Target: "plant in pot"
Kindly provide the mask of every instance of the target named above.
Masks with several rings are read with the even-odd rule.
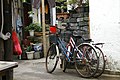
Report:
[[[64,10],[67,9],[67,4],[66,0],[55,0],[55,2],[59,5],[56,5],[56,8],[61,10],[61,13],[64,13]]]
[[[72,6],[73,9],[75,9],[75,7],[78,7],[82,6],[83,3],[87,3],[89,1],[87,0],[68,0],[68,4]]]
[[[41,32],[42,30],[42,28],[39,23],[30,23],[29,25],[25,27],[25,31],[29,31],[30,35],[30,36],[34,36],[34,32],[36,31],[37,32]]]
[[[34,14],[34,12],[32,11],[28,11],[29,17],[32,18]]]
[[[72,7],[71,8],[70,12],[75,12],[76,10],[74,9],[81,9],[79,8],[85,5],[88,6],[89,4],[89,0],[68,0],[68,4]]]
[[[60,12],[63,13],[66,8],[67,10],[67,5],[70,5],[71,6],[71,10],[69,10],[74,12],[75,9],[77,5],[79,5],[81,1],[84,1],[82,0],[66,0],[68,1],[64,0],[55,0],[56,4],[57,11],[58,9],[62,11]]]

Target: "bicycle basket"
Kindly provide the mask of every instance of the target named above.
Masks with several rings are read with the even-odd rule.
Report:
[[[64,41],[68,43],[72,34],[72,32],[70,31],[65,31],[64,34]]]
[[[56,26],[50,26],[50,33],[55,34],[57,31]]]

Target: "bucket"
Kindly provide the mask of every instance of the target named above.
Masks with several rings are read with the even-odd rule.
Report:
[[[57,32],[56,27],[57,26],[50,26],[50,33],[55,34]]]

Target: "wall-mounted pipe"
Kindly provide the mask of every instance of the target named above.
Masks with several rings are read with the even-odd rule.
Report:
[[[10,32],[7,32],[4,36],[3,31],[4,20],[3,9],[3,0],[1,0],[1,11],[2,21],[0,33],[0,38],[2,38],[4,40],[8,40],[9,39],[11,35]]]

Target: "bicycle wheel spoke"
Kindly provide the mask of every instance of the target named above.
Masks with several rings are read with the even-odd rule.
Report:
[[[96,72],[98,68],[98,63],[99,65],[97,54],[94,48],[88,44],[83,44],[78,47],[78,49],[81,50],[79,51],[83,53],[76,53],[78,54],[82,54],[83,55],[81,59],[82,60],[76,60],[75,67],[77,71],[80,75],[82,77],[88,78],[89,77],[93,77],[91,76],[95,75]]]
[[[55,69],[57,65],[58,60],[57,53],[57,49],[55,44],[52,44],[49,49],[47,53],[46,60],[46,68],[47,72],[52,73]]]

